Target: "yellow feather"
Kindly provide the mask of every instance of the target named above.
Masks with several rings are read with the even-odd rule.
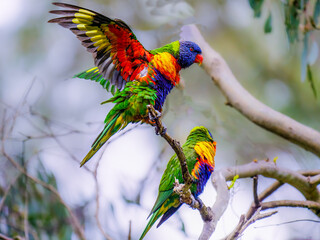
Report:
[[[96,29],[94,30],[86,31],[86,35],[89,37],[93,37],[99,35],[103,34],[102,33],[102,32]]]
[[[95,35],[97,36],[93,36],[91,39],[91,41],[95,42],[99,40],[105,39],[107,37],[100,35]]]
[[[94,46],[99,46],[105,42],[105,40],[103,39],[102,39],[98,40],[98,41],[94,43]]]
[[[83,19],[76,18],[72,19],[72,22],[76,24],[84,24],[89,25],[93,22]]]
[[[99,71],[100,70],[96,67],[94,67],[89,69],[85,72],[89,73],[87,72],[92,72],[94,70],[95,73]]]
[[[88,31],[88,32],[93,30],[97,30],[97,27],[95,26],[89,26],[86,24],[78,24],[77,27],[78,29],[84,31]]]
[[[95,16],[96,14],[84,9],[81,9],[80,8],[79,13],[82,13],[88,15]]]
[[[196,144],[195,148],[194,148],[197,153],[201,158],[206,159],[210,164],[214,164],[214,160],[215,152],[214,148],[215,142],[214,143],[206,142],[200,142]]]
[[[93,15],[84,14],[79,12],[80,13],[76,13],[74,14],[76,18],[79,18],[86,19],[92,22],[93,18],[94,20]]]
[[[163,53],[157,54],[154,57],[152,61],[153,65],[163,73],[161,74],[163,74],[171,78],[175,79],[177,72],[176,66],[175,64],[176,60],[170,53],[164,52]]]

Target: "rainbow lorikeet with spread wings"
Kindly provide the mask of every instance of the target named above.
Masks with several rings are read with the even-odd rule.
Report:
[[[103,103],[115,102],[115,105],[107,115],[105,121],[105,126],[103,130],[94,142],[90,150],[81,163],[81,166],[87,162],[101,147],[112,135],[126,127],[130,123],[145,123],[154,124],[148,117],[147,105],[151,105],[161,114],[163,104],[168,94],[175,85],[179,83],[180,78],[179,71],[183,68],[188,67],[194,63],[201,63],[202,59],[201,50],[197,44],[189,41],[176,41],[154,50],[146,50],[136,38],[136,37],[127,24],[118,19],[111,19],[91,10],[68,4],[62,3],[52,3],[55,5],[66,9],[49,11],[54,14],[64,15],[63,17],[52,19],[49,22],[58,24],[71,30],[92,55],[93,54],[95,67],[81,73],[76,76],[97,81],[107,89],[112,85],[118,89],[112,98]]]
[[[194,127],[191,131],[185,143],[182,147],[184,153],[186,157],[186,162],[190,173],[193,179],[193,182],[190,189],[196,199],[202,192],[206,183],[214,169],[215,163],[214,159],[216,151],[216,143],[213,139],[211,133],[204,127]],[[163,216],[157,226],[158,227],[177,211],[182,204],[180,201],[179,195],[173,191],[175,179],[177,179],[180,183],[184,183],[181,171],[180,163],[176,154],[169,160],[169,161],[160,182],[158,196],[149,216],[151,218],[139,240],[143,239],[146,234],[159,217]]]

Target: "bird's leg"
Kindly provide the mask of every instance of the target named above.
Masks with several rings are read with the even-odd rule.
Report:
[[[155,120],[160,118],[161,116],[161,112],[157,110],[154,109],[154,110],[156,114],[155,117],[151,111],[148,112],[148,117],[149,115],[150,122],[155,122]]]
[[[155,131],[156,135],[161,135],[162,137],[165,133],[166,134],[167,129],[163,124],[159,130],[159,128],[156,124],[155,126]]]
[[[148,109],[148,115],[150,124],[155,127],[155,131],[156,135],[160,135],[163,136],[166,132],[167,128],[162,124],[160,120],[161,114],[161,112],[157,110],[156,111],[152,105],[148,105],[147,107]]]
[[[203,207],[203,203],[201,199],[197,197],[196,196],[195,201],[197,201],[199,205],[199,209],[201,209]]]

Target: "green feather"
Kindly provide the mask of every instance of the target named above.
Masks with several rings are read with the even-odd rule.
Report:
[[[154,55],[165,52],[167,52],[174,56],[174,57],[178,58],[179,54],[179,51],[180,45],[179,41],[175,41],[171,43],[164,46],[163,47],[151,50],[148,51]]]
[[[173,191],[173,189],[170,189],[170,190],[159,192],[159,194],[155,204],[154,205],[149,215],[149,217],[156,211],[158,210],[165,201],[166,200],[167,200],[172,193]]]

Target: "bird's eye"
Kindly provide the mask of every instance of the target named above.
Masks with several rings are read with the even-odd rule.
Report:
[[[193,49],[191,46],[190,51],[194,51],[194,47]]]

